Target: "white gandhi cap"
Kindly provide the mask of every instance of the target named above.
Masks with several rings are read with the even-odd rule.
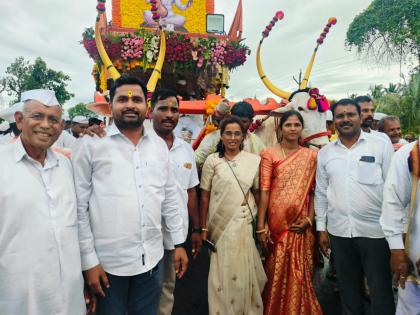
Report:
[[[75,116],[72,120],[73,123],[86,124],[90,123],[89,122],[87,118],[83,116],[79,115],[80,116]]]
[[[36,89],[32,90],[26,91],[21,94],[21,102],[24,102],[30,100],[35,100],[46,106],[50,107],[54,106],[58,106],[60,105],[56,97],[55,92],[51,90],[41,89]]]

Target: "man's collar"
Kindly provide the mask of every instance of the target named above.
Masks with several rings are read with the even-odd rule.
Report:
[[[174,139],[173,144],[171,150],[174,149],[175,149],[182,146],[184,140],[183,140],[178,137],[172,132]]]
[[[363,141],[367,139],[367,133],[365,132],[361,129],[361,131],[360,135],[358,139],[353,145],[357,144],[358,143],[362,140],[363,140]],[[334,142],[335,145],[340,145],[344,146],[341,141],[340,137],[338,135],[337,141]]]
[[[121,131],[118,128],[114,122],[113,124],[108,127],[107,130],[106,136],[112,137],[112,136],[120,134],[121,135],[122,135]],[[143,137],[147,137],[149,133],[143,124]]]
[[[27,153],[23,145],[20,136],[13,144],[14,148],[14,152],[15,162],[17,163],[21,161],[22,159],[26,157],[26,158],[34,161]],[[49,148],[47,150],[44,166],[44,169],[49,168],[51,168],[57,165],[59,160],[56,154]]]

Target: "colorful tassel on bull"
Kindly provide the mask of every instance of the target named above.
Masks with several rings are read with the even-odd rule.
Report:
[[[307,103],[307,108],[311,110],[317,110],[320,112],[326,112],[330,107],[330,105],[327,99],[324,95],[319,94],[319,90],[316,88],[314,88],[309,91],[310,97]]]

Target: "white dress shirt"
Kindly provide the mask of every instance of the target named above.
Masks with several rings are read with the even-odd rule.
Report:
[[[5,315],[84,315],[86,312],[83,294],[83,285],[77,223],[77,205],[71,164],[69,160],[48,150],[44,166],[28,156],[19,138],[15,143],[0,147],[0,287],[0,314]]]
[[[190,144],[179,138],[174,135],[174,141],[172,147],[169,152],[169,156],[171,165],[171,169],[174,175],[178,192],[179,206],[182,215],[184,240],[187,238],[189,221],[188,208],[188,194],[187,190],[196,186],[200,183],[199,182],[197,170],[194,153]],[[169,250],[174,249],[174,245],[170,236],[166,231],[167,230],[166,226],[163,227],[164,245],[165,249]]]
[[[16,141],[17,137],[11,132],[11,133],[0,135],[0,145],[6,145],[12,143]]]
[[[383,139],[392,144],[391,140],[388,135],[382,132],[377,131],[372,129],[371,131],[370,129],[370,134],[371,134],[378,137]]]
[[[317,231],[327,231],[333,235],[343,237],[359,237],[380,238],[384,237],[379,221],[381,213],[383,184],[385,180],[394,150],[390,142],[362,131],[358,140],[350,149],[344,146],[339,139],[334,143],[330,143],[319,151],[317,169],[315,199],[315,208]]]
[[[65,130],[63,130],[56,142],[55,142],[53,146],[63,148],[71,149],[76,142],[77,140],[73,135],[69,133]]]
[[[408,157],[416,142],[414,142],[404,146],[394,154],[392,161],[384,187],[382,215],[380,221],[382,227],[386,238],[388,242],[390,249],[404,249],[404,245],[402,236],[406,232],[405,228],[411,196],[412,185],[411,174],[408,167]],[[414,265],[420,257],[420,188],[417,184],[417,193],[414,205],[414,211],[415,215],[412,222],[411,237],[411,241],[409,250],[410,258]],[[418,271],[415,276],[419,276]]]
[[[78,202],[79,233],[83,271],[100,264],[108,273],[119,276],[130,276],[147,272],[156,266],[163,256],[163,244],[161,226],[163,219],[175,245],[185,241],[182,225],[182,218],[179,211],[177,191],[169,161],[169,153],[166,143],[153,132],[144,128],[144,134],[137,145],[133,145],[131,141],[121,133],[115,125],[110,126],[104,138],[92,137],[83,137],[73,149],[73,161]]]

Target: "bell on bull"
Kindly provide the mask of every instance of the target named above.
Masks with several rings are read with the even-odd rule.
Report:
[[[321,95],[317,88],[308,88],[309,79],[318,48],[323,42],[331,27],[337,23],[336,18],[330,18],[328,22],[320,36],[317,40],[317,44],[315,48],[305,72],[303,79],[299,83],[299,89],[292,93],[279,89],[268,79],[263,70],[261,63],[261,47],[264,40],[269,34],[276,23],[284,17],[283,11],[278,11],[274,17],[262,34],[262,38],[259,44],[257,52],[257,67],[259,75],[265,86],[274,94],[284,99],[288,99],[289,103],[285,106],[273,111],[270,118],[266,119],[264,123],[265,133],[270,129],[272,133],[273,128],[277,131],[277,125],[274,118],[289,110],[293,109],[300,112],[304,120],[304,128],[302,132],[302,137],[301,141],[302,145],[308,145],[316,148],[320,148],[328,143],[328,133],[326,127],[326,113],[330,106],[328,101],[325,96]],[[259,134],[264,142],[265,134]],[[271,145],[274,143],[265,143]]]

